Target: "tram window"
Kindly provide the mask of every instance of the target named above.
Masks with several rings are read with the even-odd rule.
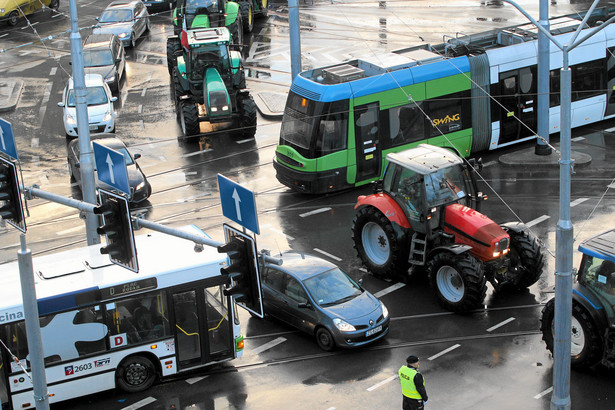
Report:
[[[316,137],[316,148],[315,157],[319,157],[331,153],[346,149],[347,145],[348,113],[348,100],[332,102],[324,110],[329,113],[325,116],[323,115],[318,125],[318,129]]]
[[[550,70],[550,107],[559,106],[560,104],[560,69]]]
[[[604,60],[597,60],[577,65],[572,67],[572,101],[580,100],[592,97],[603,93],[603,82]]]
[[[465,110],[463,104],[469,107],[469,90],[464,92],[454,93],[434,99],[428,101],[426,111],[432,121],[432,126],[426,137],[434,137],[468,128],[467,119],[470,115],[466,115],[467,110]]]
[[[395,147],[413,142],[419,141],[425,138],[424,131],[424,116],[420,108],[423,102],[414,102],[398,107],[394,107],[383,111],[388,112],[388,116],[383,123],[385,128],[384,135],[386,136],[383,140],[383,149]],[[388,125],[388,132],[386,132],[386,125]]]

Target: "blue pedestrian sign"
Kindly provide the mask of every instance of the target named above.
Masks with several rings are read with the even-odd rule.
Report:
[[[0,117],[0,151],[4,153],[10,157],[14,159],[18,159],[17,152],[15,144],[14,136],[11,123],[8,122]]]
[[[217,176],[223,214],[226,217],[255,233],[260,234],[255,201],[254,193],[220,174]]]
[[[100,182],[102,182],[118,190],[130,195],[130,190],[125,160],[124,155],[119,152],[109,148],[96,142],[92,142],[93,150],[98,178]]]

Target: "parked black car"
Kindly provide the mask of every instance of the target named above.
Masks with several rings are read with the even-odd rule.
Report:
[[[91,34],[85,40],[83,46],[83,56],[85,71],[86,74],[92,73],[101,75],[110,88],[113,93],[119,93],[120,82],[125,73],[126,65],[125,52],[122,43],[116,35],[112,34]]]

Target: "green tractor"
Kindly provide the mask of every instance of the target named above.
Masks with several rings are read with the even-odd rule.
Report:
[[[253,138],[256,131],[256,105],[246,86],[245,76],[240,52],[231,48],[231,35],[226,27],[188,30],[181,55],[176,57],[176,63],[172,72],[174,98],[180,123],[184,136],[193,138],[200,133],[200,121],[207,121],[211,123],[234,122],[237,126],[237,133],[244,138]]]
[[[587,368],[600,363],[609,368],[615,368],[615,229],[599,234],[581,243],[578,248],[583,254],[576,282],[573,286],[572,301],[571,336],[571,367],[577,369]],[[543,308],[541,323],[541,331],[548,350],[554,352],[554,318],[555,304],[553,298]]]

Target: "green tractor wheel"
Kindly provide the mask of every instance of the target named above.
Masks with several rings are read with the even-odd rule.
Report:
[[[232,43],[238,45],[242,45],[244,41],[244,31],[243,22],[242,18],[241,13],[238,13],[235,21],[227,27],[231,33]]]
[[[187,137],[196,135],[200,133],[199,119],[198,114],[198,108],[195,102],[191,99],[180,100],[178,107],[180,123],[183,135]],[[187,140],[191,141],[195,138],[189,138]]]
[[[257,121],[256,105],[251,95],[245,96],[238,96],[238,111],[241,116],[238,133],[244,138],[253,138],[255,137]]]
[[[180,39],[177,37],[168,37],[167,40],[167,63],[169,74],[173,76],[173,71],[177,63],[177,57],[181,52],[181,48]]]
[[[268,13],[268,0],[261,0],[261,9],[259,14],[261,18],[263,18],[267,17]]]
[[[243,20],[244,27],[244,31],[248,33],[252,32],[254,25],[254,12],[253,7],[251,2],[245,1],[240,2],[241,13]]]

